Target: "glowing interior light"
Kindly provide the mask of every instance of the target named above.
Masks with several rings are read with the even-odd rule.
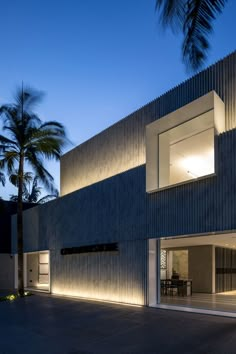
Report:
[[[88,289],[86,285],[85,288],[76,289],[72,289],[68,288],[64,285],[65,286],[53,286],[52,284],[51,293],[52,294],[62,296],[72,297],[95,301],[107,302],[124,304],[137,306],[143,305],[143,301],[142,296],[138,290],[133,292],[132,296],[127,295],[119,296],[120,295],[113,292],[105,291],[100,291],[89,289]]]
[[[53,293],[50,295],[59,297],[68,298],[79,299],[88,301],[97,302],[105,303],[114,304],[131,307],[142,307],[142,305],[135,304],[122,302],[114,301],[105,300],[80,296],[65,295],[58,293]]]
[[[48,288],[49,286],[49,284],[47,283],[36,283],[36,285],[35,286],[39,288]]]
[[[205,154],[200,156],[196,155],[186,157],[182,159],[182,163],[181,164],[185,171],[194,178],[198,178],[198,177],[210,174],[214,172],[214,154],[213,150],[206,152]]]

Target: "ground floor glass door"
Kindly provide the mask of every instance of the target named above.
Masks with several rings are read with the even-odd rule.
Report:
[[[224,234],[214,234],[194,236],[174,237],[168,237],[160,239],[149,239],[149,259],[148,268],[149,276],[148,281],[149,285],[148,289],[149,305],[157,307],[174,309],[179,308],[188,310],[195,309],[214,311],[228,311],[236,314],[236,232]]]

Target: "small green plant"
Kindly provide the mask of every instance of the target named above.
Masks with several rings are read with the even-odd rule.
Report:
[[[18,294],[11,294],[4,296],[0,296],[0,302],[5,301],[11,301],[11,302],[17,299],[17,298],[22,297],[30,296],[33,294],[28,291],[25,291],[23,296],[21,296]]]
[[[11,294],[6,296],[6,300],[12,301],[16,299],[17,299],[17,295],[15,294]]]

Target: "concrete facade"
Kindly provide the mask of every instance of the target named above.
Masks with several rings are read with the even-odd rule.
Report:
[[[234,155],[236,147],[236,52],[193,77],[63,156],[61,160],[61,198],[24,212],[24,252],[49,250],[51,267],[51,289],[53,293],[145,305],[150,302],[149,267],[155,266],[155,262],[150,263],[148,255],[151,251],[148,245],[150,239],[172,236],[188,235],[236,230],[236,163]],[[146,193],[146,147],[145,138],[147,125],[191,102],[211,92],[215,92],[224,103],[225,111],[225,132],[215,137],[215,175],[151,193]],[[107,243],[118,242],[119,252],[108,252],[65,255],[61,255],[61,248],[75,247]],[[12,252],[16,254],[16,238],[15,221],[13,217]],[[153,297],[156,290],[152,287]]]
[[[14,287],[14,279],[15,263],[15,259],[12,255],[8,254],[0,254],[0,289],[13,289]]]

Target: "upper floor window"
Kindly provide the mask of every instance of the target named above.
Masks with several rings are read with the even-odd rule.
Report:
[[[225,130],[225,121],[224,104],[214,91],[208,94],[150,124],[146,128],[146,188],[147,192],[189,181],[194,179],[215,173],[215,160],[214,137]]]
[[[180,125],[165,132],[159,135],[159,188],[164,187],[211,174],[215,173],[214,162],[214,123],[209,112]]]

